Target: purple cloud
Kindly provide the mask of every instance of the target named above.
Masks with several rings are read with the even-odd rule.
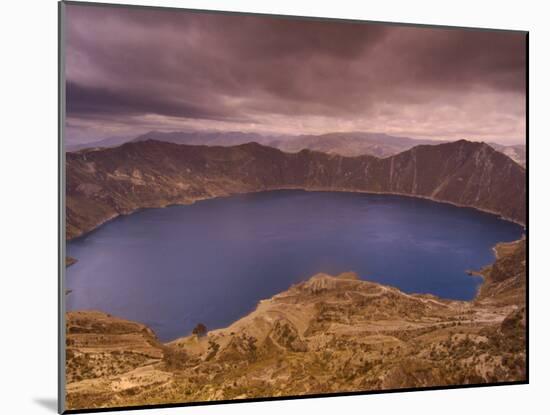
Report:
[[[435,139],[471,138],[514,143],[525,139],[525,34],[518,32],[443,29],[363,23],[350,23],[207,13],[176,12],[167,10],[73,5],[67,5],[66,46],[67,114],[70,125],[69,140],[89,140],[115,134],[139,134],[149,129],[172,130],[188,128],[254,131],[276,133],[321,133],[335,131],[375,131]]]

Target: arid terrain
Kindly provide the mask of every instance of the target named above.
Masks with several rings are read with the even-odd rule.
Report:
[[[526,377],[526,326],[525,303],[526,273],[526,242],[521,241],[499,245],[495,248],[496,262],[479,271],[485,280],[476,298],[470,302],[446,300],[429,295],[408,295],[395,288],[361,280],[352,272],[336,276],[319,274],[269,299],[261,301],[253,312],[226,328],[212,331],[198,330],[193,334],[163,345],[147,326],[95,311],[67,313],[67,409],[93,408],[311,394],[465,384],[524,381]]]

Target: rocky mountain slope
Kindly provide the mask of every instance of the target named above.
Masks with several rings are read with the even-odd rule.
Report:
[[[445,143],[445,141],[415,139],[374,133],[353,132],[349,133],[331,133],[319,135],[304,135],[265,143],[286,152],[297,152],[306,149],[351,157],[363,155],[370,155],[381,158],[389,157],[408,150],[419,145],[437,145]],[[522,166],[526,166],[526,145],[505,145],[494,143],[487,143],[494,149],[506,155]]]
[[[76,409],[298,395],[496,382],[517,382],[526,380],[525,319],[525,240],[515,242],[497,246],[495,263],[480,271],[485,280],[477,298],[472,302],[451,301],[428,295],[409,295],[391,287],[360,280],[352,272],[336,276],[320,274],[258,304],[256,310],[226,328],[184,337],[162,345],[148,327],[98,312],[73,312],[67,314],[67,408]]]
[[[526,221],[525,170],[510,159],[486,144],[461,140],[453,143],[419,146],[389,158],[381,159],[371,156],[346,157],[304,150],[297,153],[285,153],[279,150],[253,143],[230,147],[180,145],[150,140],[125,144],[119,147],[66,153],[67,238],[72,238],[91,230],[108,220],[122,214],[127,214],[137,209],[189,203],[203,199],[239,193],[279,189],[290,189],[370,192],[408,195],[467,206],[493,212],[521,223]]]

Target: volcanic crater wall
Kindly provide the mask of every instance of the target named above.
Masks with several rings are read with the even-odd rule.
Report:
[[[305,150],[295,153],[288,153],[255,143],[251,143],[230,147],[180,145],[150,140],[141,142],[132,142],[113,148],[84,150],[66,154],[66,187],[67,239],[74,238],[121,214],[128,214],[138,209],[190,203],[199,200],[238,193],[280,189],[291,189],[370,192],[406,195],[467,206],[494,213],[525,225],[526,213],[526,170],[503,154],[483,143],[462,140],[438,145],[421,145],[394,156],[382,159],[371,156],[346,157]]]

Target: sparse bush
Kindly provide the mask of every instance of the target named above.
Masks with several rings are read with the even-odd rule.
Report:
[[[197,337],[202,337],[206,336],[207,332],[207,326],[202,323],[200,323],[193,329],[192,334],[199,336]]]

